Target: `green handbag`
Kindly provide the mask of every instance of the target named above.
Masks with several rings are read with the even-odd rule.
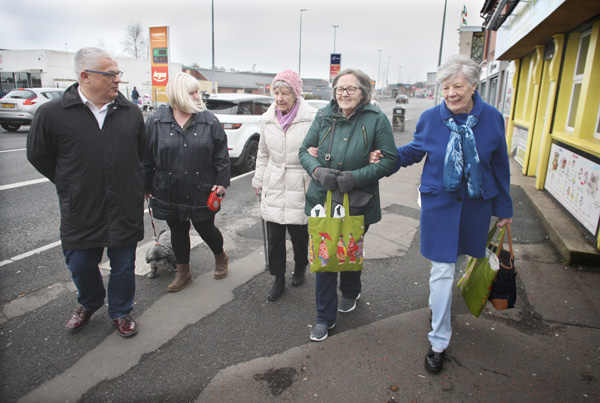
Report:
[[[365,231],[364,216],[349,216],[350,211],[348,193],[344,194],[343,207],[346,215],[342,217],[332,217],[332,192],[328,191],[326,200],[324,217],[309,217],[308,227],[309,233],[309,252],[311,272],[328,272],[359,271],[363,269],[364,245],[364,235]]]
[[[486,256],[482,258],[470,258],[467,265],[466,272],[458,282],[457,286],[461,291],[463,297],[472,315],[476,317],[479,317],[489,297],[493,283],[497,275],[499,268],[499,263],[498,256],[495,251],[497,250],[499,255],[506,230],[506,226],[503,226],[498,232],[498,228],[495,224],[488,234]]]

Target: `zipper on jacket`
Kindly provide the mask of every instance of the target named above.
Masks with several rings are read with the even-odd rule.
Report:
[[[367,136],[366,129],[364,125],[362,125],[363,136],[364,140],[365,149],[368,149],[368,141]]]
[[[321,144],[323,144],[324,140],[326,139],[328,135],[331,130],[332,126],[330,126],[327,130],[325,134],[321,140]]]

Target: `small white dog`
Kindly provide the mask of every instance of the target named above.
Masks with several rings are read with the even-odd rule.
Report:
[[[173,251],[171,241],[171,235],[170,231],[162,230],[159,235],[157,244],[148,249],[146,255],[146,263],[149,263],[151,269],[148,278],[153,278],[158,276],[158,269],[170,269],[175,270],[176,266],[176,260]]]

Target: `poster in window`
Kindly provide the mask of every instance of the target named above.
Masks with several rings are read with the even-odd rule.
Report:
[[[545,183],[545,189],[582,224],[587,230],[596,236],[600,219],[600,165],[584,157],[553,143]]]
[[[512,140],[511,143],[510,154],[519,165],[523,167],[527,144],[528,129],[520,127],[516,125],[513,128]]]

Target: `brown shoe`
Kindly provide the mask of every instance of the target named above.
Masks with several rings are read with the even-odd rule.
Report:
[[[190,268],[190,264],[176,264],[176,270],[175,279],[169,284],[167,290],[170,292],[175,292],[179,291],[185,287],[185,286],[193,281],[193,279]]]
[[[91,317],[95,311],[89,311],[80,306],[77,311],[73,314],[68,323],[66,327],[68,331],[73,332],[78,330],[84,327],[89,321]]]
[[[223,249],[223,252],[215,256],[215,262],[214,279],[222,279],[226,277],[228,273],[228,265],[229,257]]]
[[[136,322],[128,315],[119,318],[114,320],[113,321],[118,331],[120,336],[127,338],[133,336],[137,333],[138,328]]]

